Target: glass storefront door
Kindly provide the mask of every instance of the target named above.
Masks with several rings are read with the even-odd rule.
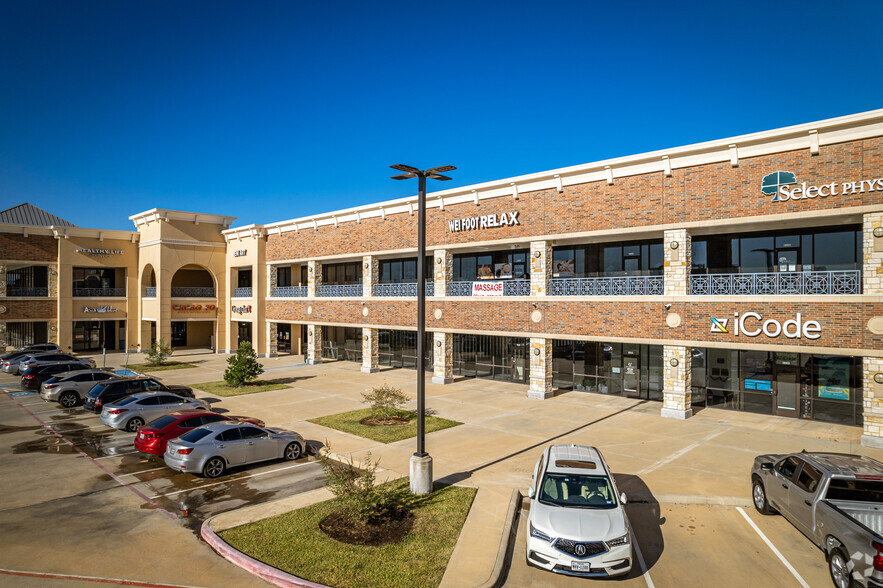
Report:
[[[245,341],[252,343],[252,323],[239,321],[238,324],[238,338],[237,349],[238,345]]]
[[[797,365],[781,365],[777,363],[776,368],[775,393],[775,415],[782,416],[797,417],[797,404],[799,385],[799,370]],[[780,354],[783,355],[792,355],[790,354]]]
[[[277,353],[282,354],[291,354],[291,324],[277,324]]]
[[[107,321],[74,321],[72,328],[72,348],[73,352],[82,351],[116,350],[117,346],[116,335],[117,321],[111,320]],[[121,326],[121,339],[124,339],[124,327]],[[124,347],[124,343],[121,343],[120,349]]]
[[[635,398],[640,397],[640,389],[639,385],[640,379],[640,356],[624,355],[623,360],[622,387],[623,396]]]
[[[187,323],[183,321],[173,321],[171,324],[172,335],[171,333],[172,342],[171,343],[172,347],[183,347],[187,345]]]

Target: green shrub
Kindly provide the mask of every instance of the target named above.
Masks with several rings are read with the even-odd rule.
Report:
[[[228,366],[224,374],[224,380],[229,386],[240,387],[249,381],[253,380],[263,373],[263,367],[257,360],[257,356],[248,341],[242,341],[238,347],[236,354],[227,359]]]
[[[146,356],[146,362],[152,366],[156,366],[164,364],[168,358],[172,355],[173,351],[172,347],[163,340],[161,338],[160,340],[152,342],[149,350]]]
[[[402,407],[409,399],[401,389],[395,388],[385,383],[382,387],[373,388],[370,392],[362,392],[363,403],[370,405],[373,417],[387,419],[398,415]]]

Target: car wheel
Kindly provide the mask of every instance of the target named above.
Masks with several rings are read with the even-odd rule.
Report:
[[[139,417],[134,417],[127,422],[126,426],[126,430],[130,432],[136,432],[140,427],[144,425],[144,420]]]
[[[63,407],[68,408],[72,408],[76,406],[79,402],[79,398],[77,394],[73,392],[65,392],[60,396],[58,401]]]
[[[223,459],[219,457],[213,457],[206,462],[202,471],[204,476],[208,478],[216,478],[223,474],[225,470],[225,463]]]
[[[829,571],[834,585],[840,588],[850,588],[854,585],[852,575],[850,569],[850,562],[843,552],[840,548],[834,548],[829,555],[828,559],[829,565]]]
[[[766,498],[764,486],[760,479],[754,478],[752,482],[752,495],[754,506],[758,512],[764,515],[770,515],[775,512],[770,508]]]
[[[293,461],[301,457],[302,453],[302,449],[300,444],[296,442],[292,442],[286,446],[284,454],[284,459],[289,461]]]

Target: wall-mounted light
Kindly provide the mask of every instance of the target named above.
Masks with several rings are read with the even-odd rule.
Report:
[[[308,267],[308,272],[311,273],[313,272],[313,267],[311,266]]]
[[[873,229],[873,233],[874,237],[880,238],[883,237],[883,226],[879,227],[877,227]]]
[[[534,254],[535,259],[536,258],[540,258],[541,257],[541,253],[540,251],[536,251]]]
[[[531,305],[535,310],[537,308],[537,304],[536,302],[532,302]]]
[[[876,373],[873,377],[874,381],[879,384],[883,384],[883,373]]]
[[[534,350],[534,354],[537,356],[541,355],[539,354],[541,353],[539,348],[535,348]]]
[[[364,263],[364,268],[367,269],[369,268],[369,263],[367,262]]]
[[[673,241],[670,243],[670,247],[673,251],[674,250],[678,249],[679,246],[679,242],[675,241]]]
[[[442,259],[439,257],[440,258],[436,258],[436,264],[440,264],[442,263]]]
[[[366,341],[366,343],[369,339],[370,338],[366,335],[364,336],[363,337],[363,341]]]
[[[440,341],[436,341],[436,347],[440,347],[442,346],[442,342]]]
[[[671,358],[669,364],[673,367],[677,367],[679,364],[679,360],[676,358]]]

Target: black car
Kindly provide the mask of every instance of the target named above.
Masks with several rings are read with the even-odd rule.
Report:
[[[97,384],[87,393],[83,406],[86,410],[97,414],[101,412],[104,405],[114,402],[124,397],[141,392],[164,391],[190,398],[196,397],[190,387],[179,385],[165,385],[153,378],[147,377],[125,377],[105,381]]]
[[[14,351],[0,355],[0,361],[10,359],[14,359],[26,355],[31,355],[36,353],[57,352],[61,351],[57,344],[35,344],[22,347]]]
[[[74,361],[66,361],[50,364],[37,365],[27,368],[22,374],[21,381],[21,385],[24,389],[31,390],[39,390],[42,383],[60,373],[76,370],[88,369],[92,366],[84,362]]]

